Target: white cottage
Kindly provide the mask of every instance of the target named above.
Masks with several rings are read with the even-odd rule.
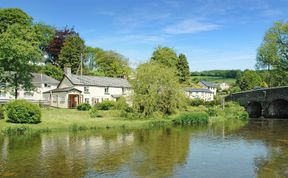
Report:
[[[25,99],[30,101],[39,102],[44,100],[43,97],[43,92],[49,91],[49,90],[57,88],[59,81],[53,78],[41,73],[32,73],[33,79],[32,77],[32,82],[31,82],[35,88],[34,90],[30,91],[26,91],[22,89],[19,90],[17,95],[18,95],[17,99]],[[15,98],[15,94],[8,89],[6,90],[0,90],[0,98],[1,102],[6,102]]]
[[[204,88],[187,88],[184,90],[186,95],[189,99],[201,99],[205,101],[212,101],[214,100],[214,96],[213,92],[208,89]]]
[[[95,76],[77,75],[71,74],[71,68],[65,68],[65,74],[63,78],[56,89],[44,92],[44,97],[46,101],[50,103],[50,105],[54,107],[65,108],[75,108],[79,104],[84,102],[89,104],[94,105],[105,100],[112,100],[116,101],[119,97],[123,96],[126,97],[130,92],[130,85],[127,79],[119,78],[101,77]]]
[[[205,88],[211,91],[211,93],[212,91],[215,96],[217,92],[217,85],[214,83],[209,82],[205,81],[201,81],[200,80],[199,85],[203,87],[201,88]]]

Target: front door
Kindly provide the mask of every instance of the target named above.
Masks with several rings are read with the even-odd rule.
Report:
[[[70,95],[69,96],[68,108],[76,108],[78,105],[80,100],[79,95],[72,94]]]

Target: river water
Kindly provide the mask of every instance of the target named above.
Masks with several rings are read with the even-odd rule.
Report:
[[[242,127],[229,124],[205,127],[166,128],[148,129],[130,131],[109,129],[101,131],[53,133],[26,136],[0,137],[0,177],[15,177],[26,178],[40,177],[44,178],[49,177],[59,178],[64,177],[82,177],[86,178],[93,177],[187,177],[219,178],[276,177],[288,177],[288,121],[266,120],[268,121],[254,121]]]

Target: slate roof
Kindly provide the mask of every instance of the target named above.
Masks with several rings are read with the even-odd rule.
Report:
[[[66,92],[74,90],[79,91],[81,94],[82,92],[82,91],[77,89],[73,87],[67,87],[63,88],[58,88],[44,92],[42,93],[48,93],[53,92],[57,93],[58,92]]]
[[[37,84],[47,83],[48,84],[57,84],[55,85],[59,84],[59,81],[45,74],[36,73],[32,73],[33,77],[32,79],[32,83]]]
[[[199,92],[210,93],[214,93],[208,89],[204,88],[185,88],[187,89],[183,89],[187,92]]]
[[[80,76],[81,75],[75,75],[71,74],[70,76],[66,75],[69,80],[75,85],[97,86],[110,87],[130,87],[130,85],[127,79],[119,78],[104,77],[94,76],[88,76],[84,75]]]
[[[200,83],[201,83],[205,86],[210,87],[214,87],[215,89],[216,85],[217,84],[210,82],[204,81],[200,81]]]

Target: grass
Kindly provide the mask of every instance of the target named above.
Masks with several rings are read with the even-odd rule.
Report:
[[[142,120],[136,119],[132,121],[119,117],[121,111],[113,110],[103,111],[99,111],[102,117],[90,118],[89,111],[81,111],[70,109],[65,109],[47,108],[45,109],[41,109],[42,113],[42,122],[38,124],[19,124],[9,123],[5,121],[8,119],[0,120],[0,131],[2,131],[2,134],[13,135],[24,133],[44,132],[61,131],[73,131],[93,129],[114,128],[118,128],[135,129],[140,128],[161,126],[169,124],[169,122],[163,119],[152,119]]]
[[[223,82],[227,83],[231,85],[231,84],[235,83],[236,79],[230,78],[217,77],[211,76],[191,76],[192,81],[193,80],[196,79],[200,81],[202,80],[215,83],[219,83]]]

